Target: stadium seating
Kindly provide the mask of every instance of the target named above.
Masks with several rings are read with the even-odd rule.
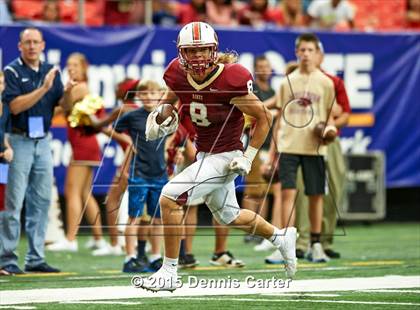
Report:
[[[33,19],[38,20],[42,19],[42,13],[45,1],[35,0],[12,0],[12,9],[16,19],[21,20],[31,20]],[[91,26],[100,26],[104,25],[104,20],[105,0],[85,0],[85,24]],[[60,14],[60,21],[64,23],[78,23],[78,0],[62,0],[59,2]]]
[[[13,0],[12,3],[12,8],[15,18],[19,20],[27,20],[34,19],[38,16],[41,16],[41,13],[43,9],[44,3],[43,1],[31,0]]]
[[[406,7],[406,0],[351,0],[351,2],[355,7],[356,11],[355,22],[356,29],[365,30],[392,30],[404,28],[404,18]]]

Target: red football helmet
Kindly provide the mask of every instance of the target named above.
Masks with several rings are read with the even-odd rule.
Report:
[[[185,69],[191,71],[196,74],[201,74],[208,68],[213,65],[217,58],[218,44],[218,38],[213,28],[209,24],[202,22],[193,22],[186,25],[180,30],[177,41],[178,54],[180,62]],[[187,53],[187,48],[200,48],[202,47],[206,47],[210,48],[210,53],[207,58],[197,57],[189,57]]]

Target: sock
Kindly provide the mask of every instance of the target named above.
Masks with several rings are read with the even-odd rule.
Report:
[[[272,242],[276,247],[279,247],[281,243],[283,236],[284,238],[284,233],[281,232],[278,228],[274,227],[274,231],[273,234],[268,240]]]
[[[186,255],[185,250],[185,239],[182,239],[180,243],[180,251],[179,256],[182,257]]]
[[[179,258],[169,258],[165,256],[163,260],[163,267],[168,271],[172,273],[177,273],[178,259]]]
[[[157,260],[161,258],[161,255],[159,254],[152,254],[150,255],[149,256],[149,262],[155,262],[153,261]]]
[[[141,257],[145,256],[145,252],[146,240],[138,240],[137,247],[137,257]]]
[[[319,233],[312,233],[311,231],[310,235],[311,243],[311,247],[314,243],[318,243],[320,242],[320,238],[321,234]]]

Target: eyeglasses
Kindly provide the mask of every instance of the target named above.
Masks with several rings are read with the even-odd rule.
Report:
[[[21,44],[26,46],[30,46],[32,44],[36,46],[37,46],[43,43],[43,41],[33,40],[27,40],[25,41],[21,41]]]

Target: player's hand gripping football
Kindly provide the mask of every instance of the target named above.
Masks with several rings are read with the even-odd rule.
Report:
[[[178,127],[179,122],[179,118],[177,113],[173,113],[173,115],[166,118],[162,123],[158,124],[156,119],[160,113],[158,108],[150,113],[147,119],[145,133],[147,141],[152,141],[170,134],[176,131]]]
[[[247,175],[250,171],[252,166],[252,162],[256,155],[258,151],[259,150],[251,146],[248,146],[247,150],[244,152],[242,156],[237,157],[233,158],[229,166],[230,170],[235,173],[242,175]]]

